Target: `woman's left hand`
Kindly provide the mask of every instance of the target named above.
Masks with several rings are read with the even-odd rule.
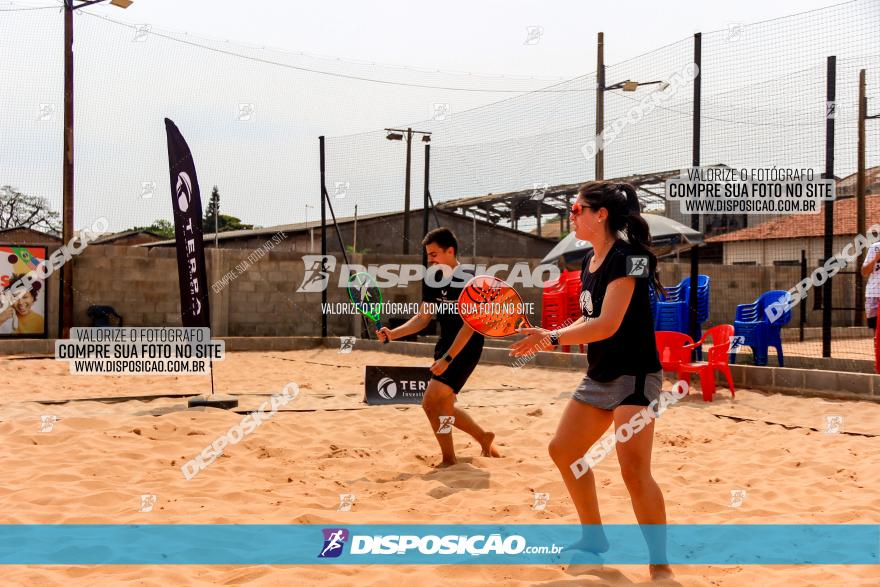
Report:
[[[430,368],[431,373],[438,376],[443,374],[451,363],[442,358],[436,360]]]
[[[516,357],[534,354],[538,351],[550,348],[549,335],[551,331],[543,328],[523,328],[516,331],[527,336],[510,346],[510,355]]]

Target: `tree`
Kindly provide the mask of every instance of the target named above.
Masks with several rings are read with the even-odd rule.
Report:
[[[56,235],[60,235],[61,231],[60,213],[51,210],[48,200],[42,197],[25,195],[9,185],[0,187],[0,229],[13,228],[30,228]]]
[[[173,223],[165,219],[156,219],[151,226],[144,229],[170,239],[175,237],[175,229]]]
[[[255,227],[250,224],[244,224],[239,218],[229,215],[219,214],[220,198],[218,187],[214,186],[205,210],[205,216],[203,220],[203,229],[205,233],[223,232],[235,230],[247,230]],[[218,211],[217,216],[215,222],[215,211]]]
[[[148,231],[169,239],[175,238],[174,224],[166,219],[157,219],[149,226],[145,226],[133,227],[122,232],[133,231],[139,231],[143,230]]]
[[[220,214],[218,217],[219,232],[223,232],[237,230],[248,230],[255,227],[251,224],[244,224],[239,218],[229,215]],[[211,224],[207,225],[213,232],[214,223],[212,218]],[[210,230],[206,227],[205,232]]]
[[[205,210],[205,216],[203,222],[203,229],[207,232],[215,232],[220,229],[219,215],[220,196],[218,187],[215,185],[209,198],[208,204]],[[218,217],[216,224],[219,226],[215,226],[215,211]]]

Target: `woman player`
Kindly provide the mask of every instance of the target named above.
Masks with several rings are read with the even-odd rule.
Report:
[[[520,356],[534,352],[548,339],[552,345],[574,345],[588,343],[588,371],[565,410],[549,447],[550,454],[561,474],[577,510],[585,535],[573,548],[598,553],[608,549],[609,544],[602,528],[593,471],[589,470],[577,479],[570,465],[583,456],[613,422],[616,427],[626,423],[661,393],[662,369],[657,352],[648,287],[661,287],[656,277],[657,259],[649,250],[650,238],[648,227],[641,215],[635,189],[629,184],[595,181],[582,185],[570,214],[577,238],[591,242],[594,250],[585,257],[582,269],[581,318],[572,325],[553,332],[538,328],[521,329],[527,336],[512,346],[512,355]],[[616,446],[622,477],[629,492],[636,517],[648,542],[652,563],[666,563],[665,505],[661,491],[651,474],[650,465],[654,425],[651,420],[640,432]],[[671,578],[673,574],[668,564],[650,564],[651,579]]]

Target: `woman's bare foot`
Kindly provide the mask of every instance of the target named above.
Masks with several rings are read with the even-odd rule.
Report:
[[[445,458],[437,465],[437,468],[444,468],[452,466],[457,464],[457,458],[453,457],[449,459]]]
[[[600,553],[605,552],[611,547],[603,532],[592,536],[583,536],[580,540],[565,547],[566,550],[573,550],[594,553]]]
[[[480,442],[481,448],[481,456],[497,458],[501,456],[499,451],[494,447],[493,443],[496,435],[492,432],[486,432]]]
[[[652,581],[657,581],[670,579],[674,579],[674,574],[669,564],[651,564],[649,567],[650,574]]]

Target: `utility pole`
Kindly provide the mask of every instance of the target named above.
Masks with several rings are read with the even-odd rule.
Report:
[[[422,142],[429,143],[431,139],[431,133],[427,131],[415,131],[411,128],[403,129],[396,129],[386,128],[387,133],[386,140],[401,140],[406,139],[406,160],[405,183],[405,193],[403,227],[403,254],[409,254],[410,226],[409,218],[410,206],[411,152],[411,147],[412,139],[414,134],[422,134]]]
[[[606,90],[605,84],[604,45],[604,33],[599,31],[598,36],[597,59],[597,80],[596,103],[596,144],[595,167],[595,180],[604,180],[604,94]]]
[[[67,245],[72,240],[74,231],[74,67],[73,44],[73,14],[75,10],[98,3],[104,0],[89,0],[74,6],[74,0],[64,0],[64,97],[62,193],[62,244]],[[74,274],[73,269],[74,262],[71,258],[61,268],[61,297],[59,321],[59,338],[68,338],[73,319]],[[125,9],[132,4],[132,0],[111,0],[110,4]]]
[[[63,197],[62,226],[62,244],[66,245],[73,239],[74,220],[74,104],[73,13],[74,9],[73,0],[64,0],[64,100],[63,165],[62,193]],[[61,320],[59,338],[68,338],[73,320],[73,300],[74,288],[73,259],[63,265],[61,269],[61,295],[60,316]]]

